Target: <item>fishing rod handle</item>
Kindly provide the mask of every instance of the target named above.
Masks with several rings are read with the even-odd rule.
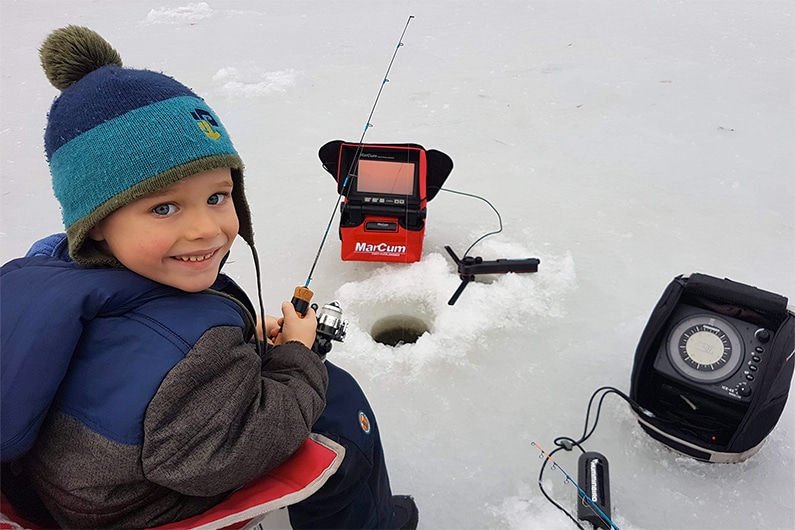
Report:
[[[310,303],[314,293],[309,288],[302,286],[297,286],[294,291],[294,294],[291,300],[292,304],[299,315],[305,316],[308,309],[310,307]]]

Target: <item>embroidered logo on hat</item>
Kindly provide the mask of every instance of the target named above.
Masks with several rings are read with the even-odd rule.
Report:
[[[191,114],[194,119],[196,120],[199,127],[207,137],[213,140],[219,140],[222,134],[213,128],[219,126],[217,122],[209,112],[203,109],[196,108]]]
[[[359,411],[359,422],[362,429],[366,434],[370,434],[371,430],[371,425],[369,419],[363,411]]]

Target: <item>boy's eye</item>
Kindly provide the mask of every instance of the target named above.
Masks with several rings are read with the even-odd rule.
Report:
[[[162,205],[155,206],[152,210],[153,213],[164,216],[174,213],[176,210],[174,204],[160,204]]]
[[[224,193],[215,193],[209,197],[207,203],[211,205],[217,205],[222,203],[228,196],[228,194]]]

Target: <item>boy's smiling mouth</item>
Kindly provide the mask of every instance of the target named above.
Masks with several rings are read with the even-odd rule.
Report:
[[[216,254],[217,250],[214,250],[206,254],[188,255],[184,255],[174,256],[171,258],[184,262],[202,262],[210,259]]]

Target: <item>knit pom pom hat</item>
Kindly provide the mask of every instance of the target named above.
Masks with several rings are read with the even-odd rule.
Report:
[[[61,205],[63,220],[68,235],[70,256],[76,261],[87,266],[121,266],[116,259],[101,252],[87,236],[89,230],[112,212],[139,198],[194,174],[213,169],[230,167],[234,186],[232,197],[240,223],[239,235],[253,248],[253,233],[250,211],[243,189],[243,164],[219,118],[206,103],[191,90],[171,77],[153,71],[124,68],[119,54],[100,35],[85,27],[70,26],[53,31],[40,48],[41,62],[48,79],[61,93],[52,104],[45,133],[45,149],[51,172],[54,192]]]

